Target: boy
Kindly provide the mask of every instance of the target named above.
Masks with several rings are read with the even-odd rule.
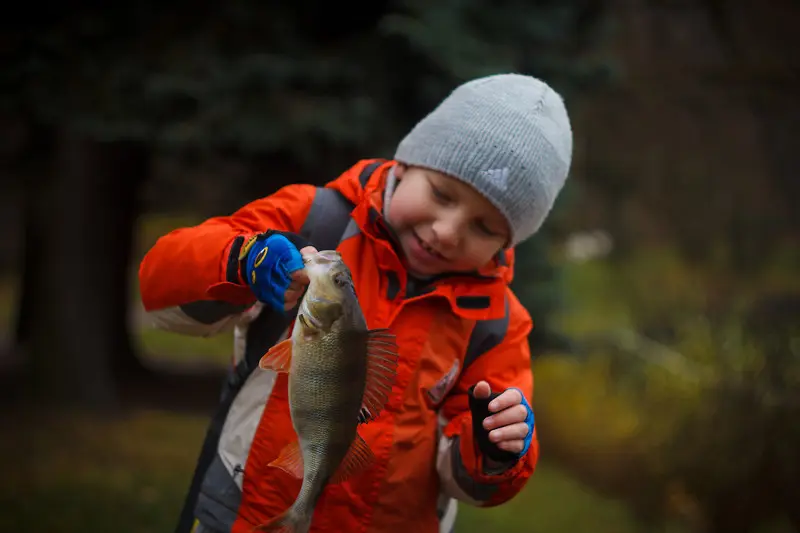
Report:
[[[358,428],[376,458],[370,469],[340,484],[327,486],[316,510],[311,531],[407,532],[428,533],[452,531],[457,500],[484,507],[505,503],[523,488],[539,457],[531,403],[533,388],[528,343],[532,320],[507,286],[512,278],[513,246],[534,234],[544,221],[568,175],[572,153],[572,132],[561,97],[544,82],[528,76],[507,74],[473,80],[458,87],[402,140],[392,161],[363,160],[327,185],[353,203],[350,223],[337,248],[353,273],[356,291],[370,328],[390,328],[397,338],[400,358],[395,386],[379,418]],[[269,349],[254,332],[265,309],[294,309],[307,283],[301,257],[317,248],[299,235],[309,223],[320,224],[321,192],[311,185],[294,184],[249,204],[230,216],[211,219],[195,227],[179,229],[161,238],[143,260],[139,274],[144,305],[159,326],[194,335],[209,335],[234,325],[237,360],[255,354],[255,361]],[[249,374],[221,417],[208,464],[198,468],[178,531],[227,532],[247,532],[285,510],[295,499],[301,482],[269,464],[294,436],[289,413],[286,375],[258,369]],[[488,414],[477,409],[480,400],[489,401]]]

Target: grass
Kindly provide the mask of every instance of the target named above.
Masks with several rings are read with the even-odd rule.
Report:
[[[506,533],[589,531],[596,533],[637,533],[643,531],[634,521],[624,504],[601,496],[586,489],[582,484],[567,476],[555,466],[543,461],[539,466],[523,492],[505,505],[490,509],[478,509],[462,505],[459,510],[456,533],[464,533],[502,531]]]
[[[54,413],[29,419],[11,442],[4,441],[4,451],[2,460],[12,462],[3,469],[5,481],[0,492],[0,531],[33,532],[50,531],[91,533],[112,530],[133,533],[169,531],[173,527],[203,435],[205,421],[200,418],[156,412],[139,412],[123,420],[101,420],[79,413]],[[21,466],[16,459],[27,459]]]
[[[84,414],[69,412],[27,415],[22,426],[17,425],[16,439],[5,439],[1,445],[5,482],[0,489],[0,530],[20,533],[48,531],[94,533],[105,532],[112,528],[118,533],[168,532],[174,525],[206,425],[204,418],[154,411],[139,411],[122,420],[97,419]],[[623,506],[587,491],[552,465],[543,463],[521,495],[505,506],[487,510],[461,507],[457,533],[501,531],[507,533],[577,531],[639,533]],[[19,459],[26,459],[24,468],[20,468]]]

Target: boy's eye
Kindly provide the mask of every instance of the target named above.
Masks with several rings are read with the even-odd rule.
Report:
[[[437,188],[433,185],[431,185],[431,191],[433,191],[433,195],[440,200],[445,200],[445,201],[450,199],[450,197],[448,196],[439,189]]]
[[[431,189],[433,193],[434,197],[442,201],[449,201],[450,197],[435,186],[431,185]]]
[[[500,232],[498,232],[489,227],[484,223],[479,221],[477,224],[479,231],[480,231],[486,235],[491,237],[495,237],[500,235]]]
[[[494,235],[494,232],[484,224],[481,222],[479,222],[478,225],[479,230],[484,233],[488,235]]]

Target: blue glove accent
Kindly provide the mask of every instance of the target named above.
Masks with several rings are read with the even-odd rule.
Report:
[[[528,432],[524,439],[524,445],[522,451],[517,454],[519,458],[523,456],[528,452],[532,440],[535,423],[535,417],[532,409],[525,396],[519,388],[514,388],[519,391],[522,398],[521,404],[526,407],[527,411],[525,422],[528,427]]]
[[[474,396],[474,384],[468,391],[469,408],[472,414],[473,433],[477,444],[484,456],[497,462],[508,465],[512,465],[528,452],[532,440],[534,425],[534,414],[524,395],[520,389],[516,388],[508,389],[502,392],[492,392],[488,398],[478,399]],[[512,389],[519,391],[522,398],[521,404],[525,406],[527,411],[525,422],[529,429],[523,440],[524,444],[521,452],[517,453],[500,449],[497,445],[489,440],[489,431],[483,427],[483,420],[492,414],[489,410],[488,406],[493,400]]]
[[[280,312],[284,312],[285,294],[292,280],[291,273],[304,268],[303,259],[298,249],[289,239],[278,233],[274,233],[257,237],[247,254],[244,269],[245,279],[258,300],[267,304]]]

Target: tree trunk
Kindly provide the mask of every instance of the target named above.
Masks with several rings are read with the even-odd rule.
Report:
[[[15,316],[14,333],[15,343],[18,349],[22,349],[31,338],[31,321],[33,296],[36,290],[35,276],[33,270],[36,264],[34,246],[38,239],[35,213],[37,201],[45,188],[43,182],[49,175],[48,163],[53,149],[53,135],[49,129],[29,123],[24,146],[18,158],[17,173],[22,192],[22,206],[21,217],[23,255],[20,272],[20,288]]]
[[[119,402],[115,372],[140,372],[141,368],[131,346],[127,322],[128,298],[128,272],[133,225],[137,211],[136,194],[146,171],[146,153],[140,144],[124,142],[99,142],[72,132],[62,131],[52,138],[54,151],[38,154],[43,158],[53,155],[48,171],[28,179],[26,187],[24,288],[17,326],[18,339],[26,351],[35,399],[93,407],[112,408]]]

